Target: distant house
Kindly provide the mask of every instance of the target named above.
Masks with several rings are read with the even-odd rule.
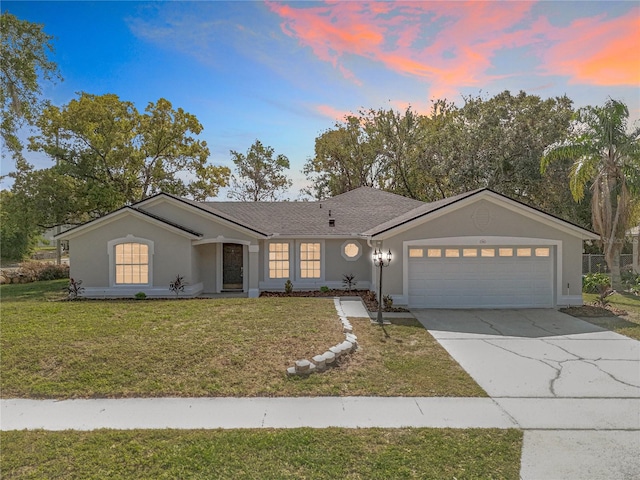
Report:
[[[429,204],[367,187],[360,188],[320,202],[195,202],[162,193],[59,234],[58,238],[70,241],[71,277],[82,280],[86,297],[129,297],[141,291],[150,296],[170,296],[169,284],[180,274],[187,284],[183,296],[234,291],[257,297],[261,291],[282,290],[288,279],[298,291],[323,287],[341,288],[343,274],[354,273],[358,288],[376,290],[378,270],[373,266],[372,253],[377,247],[393,253],[391,264],[384,269],[383,293],[392,295],[395,304],[418,308],[484,308],[548,307],[581,304],[581,260],[583,240],[597,240],[597,234],[487,189],[477,190]]]

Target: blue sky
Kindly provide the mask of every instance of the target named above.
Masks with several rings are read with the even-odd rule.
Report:
[[[57,105],[64,105],[82,91],[94,94],[116,93],[121,99],[134,102],[139,110],[162,97],[196,115],[205,128],[200,137],[210,145],[212,163],[232,167],[229,150],[245,152],[257,138],[291,160],[292,199],[304,183],[303,165],[313,154],[315,138],[345,114],[364,108],[405,108],[408,104],[421,113],[428,113],[431,99],[445,97],[460,104],[463,94],[494,95],[506,89],[550,97],[566,94],[579,106],[602,104],[609,96],[627,102],[634,120],[640,118],[640,5],[636,2],[412,2],[402,3],[326,2],[59,2],[3,1],[1,9],[27,21],[45,24],[45,31],[55,37],[54,57],[65,81],[44,87],[44,95]],[[50,167],[48,158],[27,151],[27,158],[38,167]],[[2,174],[12,168],[3,158]]]

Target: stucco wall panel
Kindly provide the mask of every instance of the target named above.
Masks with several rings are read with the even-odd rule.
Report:
[[[154,241],[153,270],[153,286],[168,287],[169,283],[179,274],[183,276],[187,282],[196,284],[197,280],[192,275],[191,250],[191,240],[182,236],[132,216],[124,216],[105,225],[101,228],[94,229],[70,240],[70,260],[71,276],[78,280],[83,280],[83,287],[109,287],[109,260],[107,243],[112,240],[125,237],[129,235]]]

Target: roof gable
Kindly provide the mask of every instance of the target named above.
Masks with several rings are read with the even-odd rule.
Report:
[[[199,202],[174,196],[166,193],[160,193],[141,201],[133,205],[139,209],[159,202],[166,201],[183,208],[187,209],[207,218],[213,217],[220,221],[226,225],[252,235],[256,235],[267,238],[268,234],[260,230],[253,225],[213,207],[207,202]]]
[[[484,188],[444,199],[439,201],[425,204],[413,210],[398,218],[380,225],[364,233],[367,236],[383,238],[397,234],[452,211],[483,199],[496,203],[513,211],[554,227],[567,233],[581,238],[594,240],[600,238],[597,234],[565,220],[488,189]]]
[[[202,234],[163,218],[129,206],[125,206],[102,217],[90,221],[70,229],[53,237],[59,240],[71,239],[94,229],[104,226],[126,216],[133,216],[140,220],[148,222],[170,231],[191,239],[196,239],[201,238]]]

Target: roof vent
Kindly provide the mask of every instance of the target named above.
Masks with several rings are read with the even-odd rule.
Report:
[[[329,226],[331,227],[335,227],[335,219],[329,219]]]
[[[330,209],[329,211],[329,214],[328,214],[330,218],[332,215],[332,213]]]

